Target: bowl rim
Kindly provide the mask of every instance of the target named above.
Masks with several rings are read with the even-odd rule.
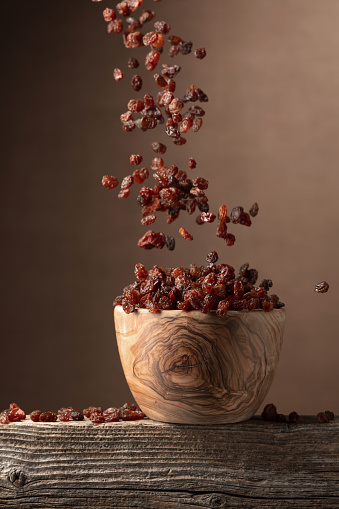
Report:
[[[174,314],[174,313],[191,315],[191,317],[193,313],[199,313],[199,316],[216,316],[216,310],[213,310],[207,313],[203,313],[199,310],[194,310],[186,311],[177,309],[169,310],[160,310],[156,313],[151,313],[145,308],[137,308],[131,313],[124,313],[122,305],[118,305],[113,307],[113,311],[117,310],[127,316],[132,315],[136,312],[142,313],[143,314],[148,313],[153,316],[158,316],[165,313]],[[222,319],[225,318],[225,319],[229,316],[234,316],[238,315],[243,314],[247,315],[251,313],[264,313],[268,315],[268,317],[272,313],[286,313],[286,306],[278,309],[274,309],[266,313],[263,309],[245,310],[238,310],[240,311],[233,310],[229,310],[226,317],[218,317]]]

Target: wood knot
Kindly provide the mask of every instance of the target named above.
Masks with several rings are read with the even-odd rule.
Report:
[[[25,485],[27,478],[26,474],[21,470],[18,468],[13,468],[8,472],[7,476],[8,480],[16,487],[21,487]]]
[[[220,495],[216,494],[214,494],[210,496],[208,501],[209,505],[208,507],[215,509],[224,508],[226,507],[226,502],[224,497]]]

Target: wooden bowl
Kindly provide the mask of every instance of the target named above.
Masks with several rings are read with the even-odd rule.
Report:
[[[282,343],[285,324],[285,310],[229,312],[227,318],[218,318],[215,312],[206,315],[198,311],[185,312],[178,310],[163,311],[153,314],[144,309],[137,310],[130,314],[125,314],[121,306],[117,306],[114,311],[115,325],[119,352],[126,379],[136,401],[144,413],[151,419],[172,423],[195,424],[216,424],[240,422],[251,418],[261,405],[270,387],[276,371]]]

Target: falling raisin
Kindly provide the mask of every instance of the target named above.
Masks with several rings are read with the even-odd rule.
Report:
[[[167,34],[170,30],[171,28],[169,24],[164,21],[158,21],[154,23],[154,27],[156,31],[162,34]]]
[[[168,250],[173,251],[175,248],[175,239],[171,236],[167,235],[166,238],[166,246]]]
[[[111,22],[116,19],[116,13],[113,9],[107,8],[103,11],[103,16],[105,21],[107,22]]]
[[[142,82],[142,78],[138,75],[137,74],[133,76],[131,80],[131,85],[133,89],[133,90],[137,92],[141,90],[143,81]]]
[[[252,217],[256,217],[258,213],[259,209],[259,207],[257,203],[256,202],[250,207],[249,212],[249,213]]]
[[[179,230],[180,235],[185,239],[188,240],[192,241],[193,240],[193,236],[186,231],[182,226]]]
[[[132,154],[130,157],[130,164],[133,165],[140,165],[143,160],[143,159],[142,155],[138,154]]]
[[[205,48],[197,48],[194,53],[194,55],[197,59],[201,59],[205,58],[206,54],[206,52]]]
[[[124,76],[123,71],[121,69],[117,68],[115,68],[113,72],[113,76],[115,80],[116,81],[118,82],[122,80]]]
[[[166,145],[163,144],[159,142],[153,142],[152,144],[152,148],[155,153],[165,154],[163,153],[165,153],[167,149]]]
[[[128,64],[127,64],[130,69],[134,69],[138,68],[140,64],[139,65],[139,61],[135,58],[134,59],[133,57],[128,60]]]
[[[329,289],[329,284],[325,281],[318,283],[315,286],[314,291],[318,293],[326,293]]]

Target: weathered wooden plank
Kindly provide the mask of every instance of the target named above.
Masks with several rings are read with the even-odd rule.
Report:
[[[271,507],[330,508],[339,507],[339,425],[335,420],[328,424],[318,424],[315,418],[304,418],[304,423],[294,424],[267,423],[255,418],[244,423],[215,426],[195,426],[163,424],[148,420],[131,423],[112,423],[96,426],[87,421],[80,423],[34,423],[30,420],[0,427],[0,507],[16,507],[20,500],[20,508],[99,507],[163,507],[167,508],[188,507]]]

